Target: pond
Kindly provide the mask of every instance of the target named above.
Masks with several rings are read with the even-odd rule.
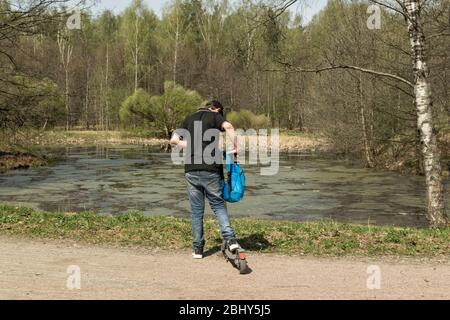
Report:
[[[54,212],[59,211],[70,212],[93,211],[106,214],[119,214],[134,210],[140,211],[148,215],[168,215],[189,217],[189,213],[183,167],[172,164],[170,154],[156,152],[148,147],[119,145],[121,146],[70,147],[58,150],[64,154],[63,159],[47,166],[27,170],[13,171],[0,175],[0,202],[26,206]],[[364,224],[411,226],[426,226],[425,207],[424,178],[367,169],[323,156],[307,154],[285,155],[280,156],[280,170],[276,176],[261,176],[259,166],[245,166],[248,186],[245,199],[241,203],[229,205],[230,213],[233,217],[251,217],[300,221],[321,219]],[[207,213],[212,214],[208,207]]]

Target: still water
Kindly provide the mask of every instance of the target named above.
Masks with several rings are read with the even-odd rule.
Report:
[[[64,158],[48,166],[22,171],[13,171],[0,175],[0,201],[52,211],[78,212],[83,211],[118,214],[133,210],[140,211],[148,215],[159,215],[190,216],[182,166],[173,165],[169,154],[160,153],[146,147],[134,146],[100,146],[96,147],[72,147],[57,150]],[[228,205],[232,216],[247,216],[271,219],[302,220],[316,220],[323,219],[341,222],[400,225],[405,226],[426,226],[425,209],[424,178],[366,169],[358,166],[316,155],[281,155],[279,175],[273,176],[261,176],[259,166],[245,166],[248,187],[244,201],[238,204]]]

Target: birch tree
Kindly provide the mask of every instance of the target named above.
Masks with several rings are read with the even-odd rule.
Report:
[[[446,226],[449,222],[445,207],[442,171],[440,156],[440,151],[437,144],[433,119],[433,102],[429,78],[429,74],[426,37],[423,30],[422,12],[428,1],[426,0],[406,0],[382,1],[370,0],[374,3],[403,15],[406,21],[411,48],[411,57],[413,68],[413,73],[414,103],[417,114],[417,124],[422,146],[422,155],[426,182],[427,204],[428,219],[431,226],[436,227]]]
[[[104,76],[102,77],[104,82],[103,102],[105,119],[102,122],[102,127],[107,130],[111,129],[110,128],[110,112],[111,108],[110,103],[110,93],[111,89],[110,82],[110,75],[111,71],[110,62],[110,54],[111,48],[114,43],[117,28],[116,24],[116,20],[112,12],[107,11],[102,14],[99,23],[99,31],[100,35],[104,42],[106,42],[104,49]],[[135,81],[135,90],[136,88],[136,79]]]
[[[66,130],[69,131],[70,127],[70,112],[71,114],[70,105],[70,69],[73,51],[73,46],[70,41],[68,37],[60,32],[58,32],[57,39],[58,46],[59,50],[60,60],[64,73],[64,82],[65,88],[64,92],[66,113]]]
[[[320,72],[340,69],[353,70],[363,73],[396,80],[408,85],[414,92],[414,104],[417,115],[417,128],[420,133],[420,138],[426,184],[427,204],[427,217],[431,227],[440,227],[448,225],[449,221],[444,204],[444,191],[440,153],[435,134],[433,120],[433,103],[429,78],[428,59],[426,51],[426,37],[423,31],[422,13],[429,0],[403,0],[383,1],[369,0],[374,3],[403,16],[406,22],[410,45],[410,52],[412,63],[412,81],[398,75],[352,65],[340,64],[331,61],[327,67],[310,69],[299,67],[293,68],[298,72],[307,72],[320,73]],[[279,11],[284,11],[299,0],[284,1]]]
[[[131,69],[133,76],[133,87],[135,92],[140,86],[145,68],[145,61],[149,61],[151,53],[150,51],[152,34],[155,28],[155,24],[156,18],[153,12],[152,12],[147,8],[142,0],[133,0],[132,4],[126,9],[121,21],[120,32],[121,38],[125,48],[128,57],[127,62],[127,69]]]
[[[180,44],[181,22],[180,11],[179,4],[175,2],[174,9],[174,18],[175,30],[174,35],[175,33],[174,40],[174,49],[173,70],[173,76],[172,74],[173,83],[176,84],[177,82],[177,71],[178,57]]]
[[[418,128],[422,145],[422,152],[424,160],[424,167],[427,189],[428,213],[428,218],[432,226],[444,226],[449,223],[444,204],[444,190],[442,178],[442,170],[440,160],[440,152],[438,148],[434,131],[432,110],[433,104],[432,100],[431,87],[429,80],[429,73],[426,49],[426,38],[423,31],[423,27],[421,17],[421,12],[426,1],[412,0],[403,0],[402,2],[398,2],[407,21],[408,26],[408,30],[411,46],[411,55],[413,64],[415,104],[417,110],[418,124]]]
[[[175,85],[178,81],[178,66],[180,63],[180,53],[182,49],[184,34],[188,26],[186,20],[184,6],[183,2],[180,0],[174,0],[163,14],[163,19],[162,19],[158,44],[165,54],[171,57],[172,62],[171,75],[172,80]],[[167,41],[167,39],[171,39],[171,41]]]

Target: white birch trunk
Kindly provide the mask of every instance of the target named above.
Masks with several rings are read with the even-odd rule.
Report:
[[[174,86],[177,82],[177,74],[178,54],[179,46],[180,28],[180,24],[178,12],[178,8],[177,7],[176,18],[176,24],[175,43],[174,53],[173,72],[173,78]]]
[[[61,61],[65,74],[65,96],[66,118],[66,130],[69,131],[70,127],[70,100],[69,102],[70,97],[69,84],[70,86],[69,79],[70,81],[69,74],[69,69],[73,52],[73,48],[69,41],[65,39],[58,33],[57,41],[59,49],[60,57]]]
[[[427,59],[425,50],[426,46],[425,40],[420,19],[420,5],[418,0],[403,0],[408,20],[408,28],[411,46],[411,51],[414,67],[414,82],[415,102],[418,118],[418,128],[420,135],[423,162],[426,180],[428,215],[428,219],[431,226],[436,227],[444,226],[448,224],[448,218],[446,214],[444,203],[444,189],[442,179],[442,170],[440,162],[440,156],[435,134],[433,131],[432,106],[432,100],[430,84],[428,78],[429,72],[427,64]]]
[[[135,29],[135,72],[135,92],[137,91],[138,87],[138,65],[139,45],[139,18],[138,14],[136,14]]]
[[[109,113],[110,109],[109,104],[109,43],[107,43],[106,52],[106,60],[105,89],[105,117],[106,115],[105,123],[105,127],[106,131],[109,131]]]
[[[366,161],[369,168],[373,168],[375,166],[373,160],[372,160],[370,144],[367,129],[366,113],[364,105],[364,98],[362,82],[362,75],[360,72],[358,82],[359,105],[360,116],[364,145],[364,149]]]
[[[86,86],[85,105],[85,126],[88,131],[89,127],[89,114],[88,116],[89,110],[90,92],[90,88],[89,84],[90,82],[89,65],[88,68],[86,70]]]

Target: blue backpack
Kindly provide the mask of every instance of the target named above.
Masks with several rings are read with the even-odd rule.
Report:
[[[235,162],[232,163],[230,155],[227,154],[226,159],[226,169],[228,173],[228,177],[224,185],[223,196],[224,200],[230,203],[235,203],[239,202],[244,198],[245,188],[245,176],[244,172],[240,166]]]

